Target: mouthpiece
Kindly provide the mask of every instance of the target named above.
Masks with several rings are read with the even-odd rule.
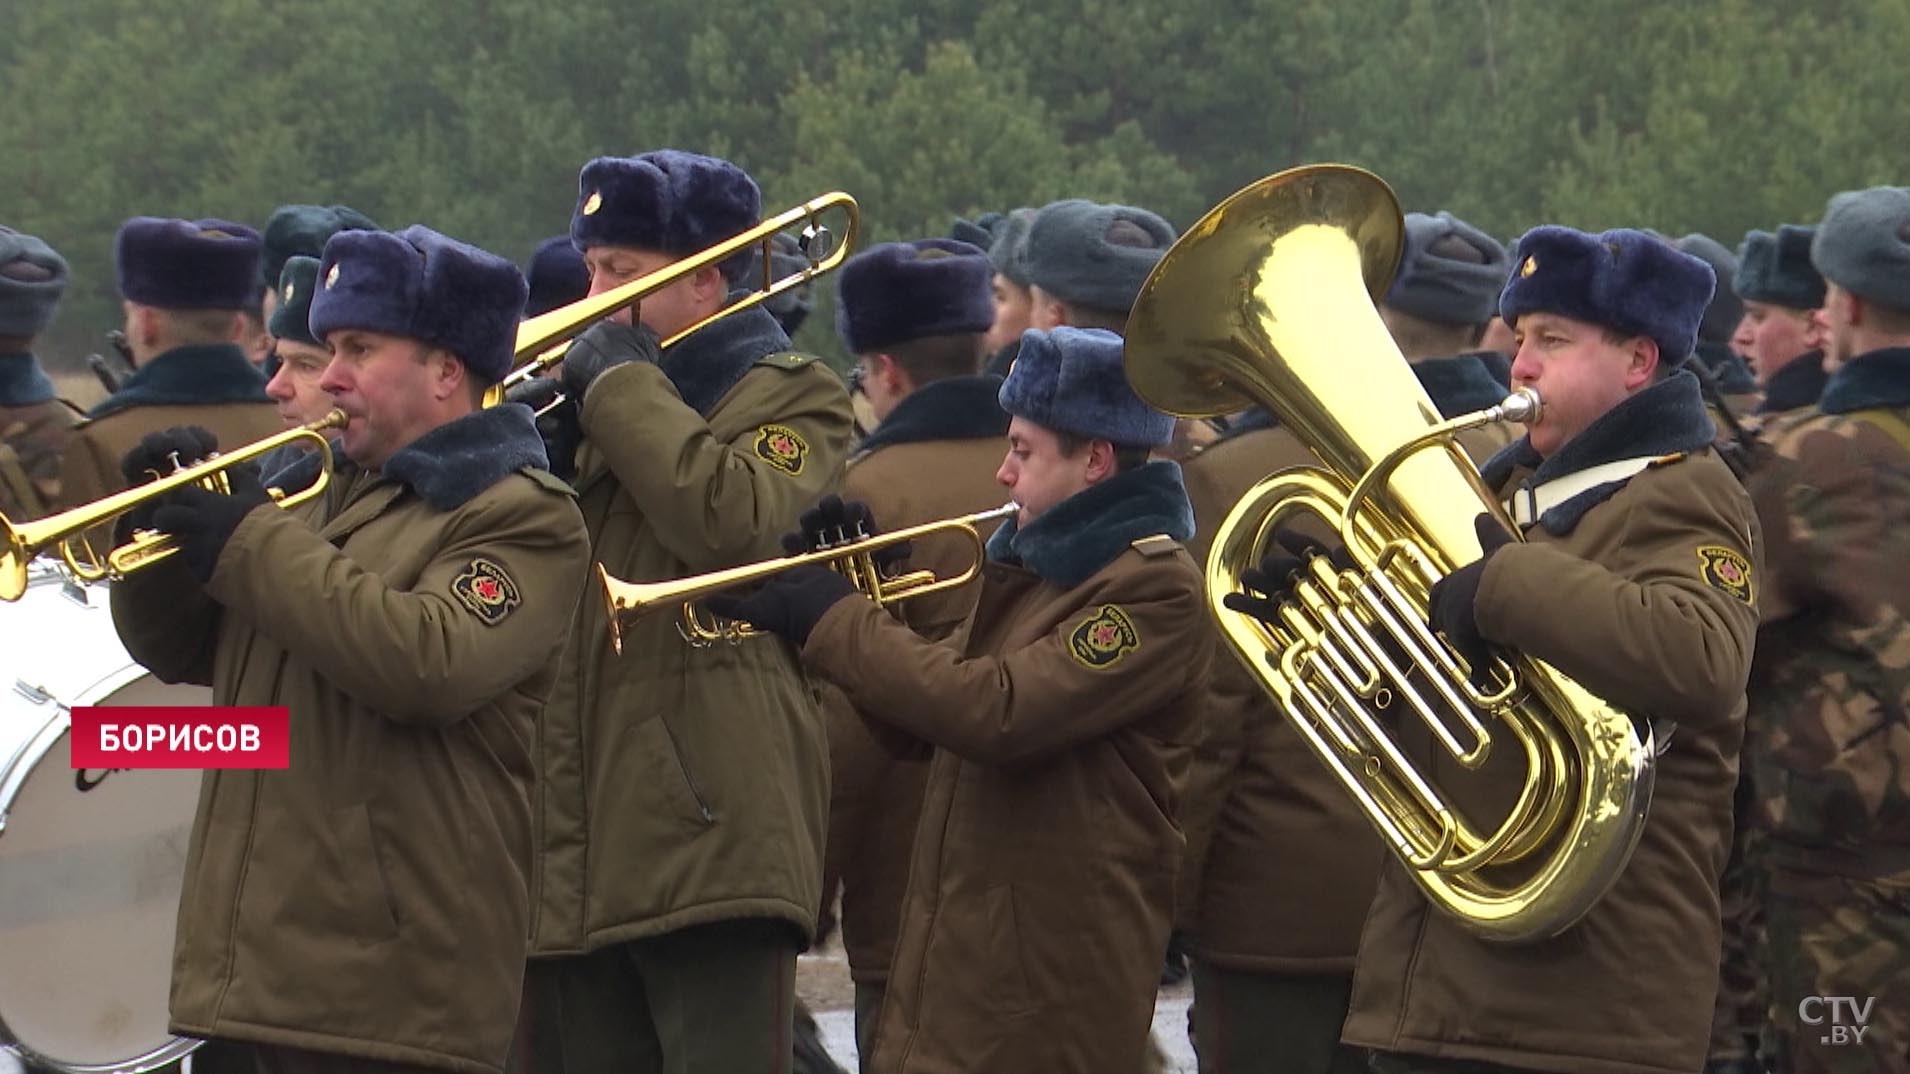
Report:
[[[1514,391],[1492,410],[1495,420],[1530,425],[1539,420],[1543,409],[1542,401],[1536,389],[1529,387],[1523,387]]]

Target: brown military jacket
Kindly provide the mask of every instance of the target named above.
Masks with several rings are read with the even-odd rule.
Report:
[[[838,689],[824,687],[832,775],[824,893],[825,902],[841,880],[843,938],[853,978],[861,983],[886,981],[894,948],[930,753],[925,744],[901,734],[890,720],[859,714]],[[879,527],[890,530],[983,511],[1006,503],[1009,495],[994,477],[1004,458],[1007,416],[998,405],[999,377],[975,376],[930,383],[904,399],[850,460],[842,482],[841,497],[868,503]],[[939,641],[953,636],[972,611],[980,584],[894,605],[902,620],[923,637]],[[915,540],[905,569],[929,569],[942,578],[954,577],[975,562],[972,546],[953,534]],[[996,527],[991,523],[979,532],[985,540]]]
[[[1910,532],[1910,348],[1858,356],[1837,373],[1826,388],[1818,412],[1804,411],[1776,428],[1769,441],[1774,456],[1751,483],[1768,542],[1766,577],[1759,598],[1764,624],[1759,643],[1759,695],[1754,698],[1751,754],[1773,862],[1793,885],[1821,875],[1874,879],[1910,869],[1910,730],[1897,714],[1910,686],[1910,573],[1904,566]]]
[[[692,647],[679,636],[677,616],[662,613],[631,625],[621,655],[612,652],[604,602],[594,586],[567,629],[570,638],[539,730],[532,938],[536,955],[568,954],[706,923],[744,918],[779,918],[810,936],[818,913],[828,794],[828,746],[820,707],[789,647],[766,635],[734,646]],[[674,579],[783,555],[779,537],[840,477],[851,424],[846,392],[833,371],[809,358],[779,352],[787,337],[748,331],[768,314],[752,311],[726,317],[672,348],[665,357],[719,363],[742,347],[740,378],[726,388],[689,375],[680,380],[693,393],[720,393],[704,414],[687,405],[677,384],[656,365],[636,362],[607,371],[591,386],[580,415],[586,436],[575,481],[595,560],[614,577],[631,581]]]
[[[1152,463],[1063,501],[1015,541],[1007,526],[994,537],[977,610],[959,649],[929,643],[862,600],[842,600],[818,622],[803,652],[809,667],[841,687],[859,707],[935,744],[895,959],[869,1068],[884,1074],[955,1071],[1123,1074],[1142,1070],[1183,845],[1175,816],[1200,686],[1210,668],[1211,642],[1197,571],[1176,540],[1141,533],[1190,526],[1185,506],[1157,506],[1182,494],[1173,463]]]
[[[78,412],[63,400],[56,399],[16,406],[0,406],[0,514],[16,524],[52,513],[62,503],[61,486],[62,461],[78,419]]]
[[[568,489],[540,469],[543,446],[518,407],[465,417],[414,442],[377,473],[343,472],[327,494],[289,511],[260,507],[239,523],[203,589],[176,558],[116,584],[111,610],[130,653],[164,680],[210,683],[216,705],[287,706],[291,715],[288,769],[207,771],[189,845],[173,963],[171,1014],[173,1031],[483,1074],[501,1071],[518,1009],[529,925],[530,791],[535,715],[551,687],[563,631],[582,593],[588,565],[587,537]]]
[[[283,430],[275,407],[264,393],[262,377],[236,345],[180,347],[151,359],[75,428],[63,461],[59,488],[64,508],[87,504],[125,488],[120,461],[146,434],[179,426],[200,426],[214,433],[220,449],[227,452]],[[108,535],[103,528],[92,535],[101,552]]]
[[[1185,873],[1180,924],[1192,931],[1196,954],[1228,968],[1290,972],[1350,972],[1380,862],[1380,843],[1350,797],[1312,753],[1211,623],[1221,655],[1216,657],[1182,815],[1193,866]],[[1196,455],[1185,467],[1186,484],[1197,522],[1189,550],[1204,562],[1219,524],[1254,483],[1273,472],[1298,466],[1318,467],[1318,461],[1287,428],[1273,425],[1231,435]]]
[[[1388,861],[1363,934],[1345,1041],[1388,1051],[1483,1061],[1568,1074],[1664,1074],[1697,1070],[1704,1061],[1718,976],[1720,941],[1718,881],[1729,848],[1746,679],[1752,652],[1761,544],[1748,496],[1707,444],[1714,432],[1691,377],[1676,376],[1619,406],[1553,457],[1591,465],[1631,455],[1687,450],[1620,483],[1598,486],[1548,512],[1515,544],[1496,552],[1483,573],[1474,613],[1483,636],[1549,662],[1594,693],[1638,717],[1677,724],[1657,761],[1655,791],[1640,843],[1614,885],[1580,922],[1553,939],[1523,944],[1485,942],[1428,903],[1398,863]],[[1429,766],[1430,777],[1469,811],[1500,817],[1522,777],[1523,762],[1503,749],[1476,776],[1456,777],[1451,764]],[[1486,477],[1504,495],[1522,484],[1538,457],[1522,442],[1514,459]]]

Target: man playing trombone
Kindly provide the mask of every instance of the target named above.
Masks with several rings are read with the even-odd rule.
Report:
[[[1171,435],[1174,419],[1142,403],[1122,377],[1122,340],[1104,329],[1028,331],[999,399],[1011,416],[1008,453],[997,474],[1020,508],[989,540],[975,612],[956,645],[931,642],[854,592],[843,575],[812,562],[780,573],[754,595],[709,602],[801,646],[804,664],[842,688],[859,710],[939,747],[929,774],[892,969],[868,1070],[889,1074],[957,1070],[1037,1074],[1134,1074],[1143,1068],[1183,845],[1175,814],[1213,646],[1197,569],[1182,547],[1194,524],[1176,464],[1146,460]]]
[[[323,383],[347,418],[339,472],[320,495],[291,510],[274,509],[254,470],[228,466],[229,496],[188,484],[133,512],[178,543],[177,555],[129,575],[114,589],[113,618],[130,653],[163,680],[211,683],[217,705],[286,706],[291,711],[288,769],[207,771],[186,862],[169,1009],[174,1032],[250,1045],[260,1072],[502,1070],[520,997],[529,918],[531,750],[536,712],[552,685],[557,652],[586,575],[587,536],[568,487],[547,475],[543,445],[524,407],[480,408],[485,389],[507,373],[526,284],[512,264],[419,226],[397,233],[346,231],[327,243],[309,324],[334,354]],[[147,437],[122,463],[135,479],[174,453],[189,459],[215,446],[205,429],[177,429]],[[320,467],[319,452],[297,466]]]
[[[585,600],[569,627],[569,645],[539,735],[536,887],[524,1041],[537,1073],[788,1070],[796,956],[816,929],[828,795],[827,746],[821,712],[790,652],[769,638],[711,647],[692,647],[667,620],[645,622],[614,651],[602,600]],[[572,342],[559,379],[583,432],[574,478],[597,562],[617,577],[653,580],[678,577],[776,555],[780,533],[840,475],[852,421],[846,393],[833,371],[798,353],[768,311],[755,307],[717,317],[757,256],[747,247],[737,257],[678,275]],[[597,158],[583,167],[571,230],[599,295],[749,230],[761,219],[756,182],[728,161],[666,149],[632,158]],[[665,350],[657,340],[693,330]]]

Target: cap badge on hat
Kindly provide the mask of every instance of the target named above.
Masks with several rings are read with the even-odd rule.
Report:
[[[289,303],[293,300],[296,288],[293,282],[288,281],[284,286],[283,291],[283,300]]]
[[[601,208],[603,200],[600,192],[593,191],[586,200],[582,208],[583,215],[594,215]]]
[[[328,291],[334,288],[339,278],[340,270],[340,266],[335,262],[326,276],[324,287]]]
[[[206,237],[216,239],[229,239],[234,236],[222,230],[214,229],[201,229],[199,233],[202,237]]]
[[[1522,263],[1519,271],[1522,278],[1530,277],[1537,271],[1538,263],[1535,255],[1529,255]]]

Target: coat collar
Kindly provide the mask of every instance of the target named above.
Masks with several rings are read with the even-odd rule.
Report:
[[[0,406],[11,407],[27,406],[47,402],[56,397],[55,387],[38,362],[31,354],[0,354]]]
[[[1712,376],[1720,393],[1736,395],[1755,392],[1757,387],[1754,375],[1744,360],[1731,351],[1727,344],[1710,340],[1700,340],[1696,345],[1694,357],[1704,363],[1706,369]]]
[[[909,394],[857,448],[858,456],[892,444],[942,440],[961,440],[1005,437],[1010,419],[997,400],[1002,378],[986,374],[950,378],[929,383]]]
[[[525,468],[548,469],[548,458],[529,406],[514,403],[479,410],[431,430],[395,453],[382,468],[381,476],[409,488],[438,510],[453,511],[504,477]],[[286,489],[304,489],[316,477],[320,463],[318,453],[305,455],[282,470],[273,484]],[[360,470],[343,453],[342,440],[332,441],[336,471],[334,479],[342,489]]]
[[[1818,408],[1824,413],[1837,414],[1866,409],[1910,406],[1910,348],[1891,348],[1869,352],[1851,359],[1830,378],[1822,393]]]
[[[1444,358],[1428,359],[1413,363],[1411,368],[1443,417],[1450,419],[1497,405],[1506,398],[1509,388],[1495,377],[1479,352]]]
[[[1114,560],[1135,540],[1163,533],[1185,542],[1194,532],[1194,519],[1177,463],[1157,460],[1115,476],[1061,502],[1020,531],[1012,518],[999,527],[986,545],[989,560],[1021,563],[1043,580],[1065,589],[1075,587]]]
[[[746,374],[759,358],[790,348],[790,340],[775,320],[761,305],[719,318],[667,349],[658,363],[685,403],[705,417],[718,401]],[[731,293],[732,301],[740,295]]]
[[[1521,470],[1520,487],[1531,487],[1593,467],[1640,455],[1673,456],[1705,448],[1716,438],[1716,429],[1706,410],[1696,377],[1688,371],[1682,371],[1616,405],[1548,458],[1540,458],[1527,435],[1491,456],[1481,471],[1488,488],[1500,489]],[[1538,521],[1554,536],[1570,533],[1589,510],[1613,496],[1626,482],[1621,480],[1599,484],[1545,511]]]
[[[236,344],[187,345],[167,351],[141,366],[118,390],[87,413],[94,419],[131,407],[139,406],[251,402],[270,403],[263,375]]]
[[[1822,365],[1822,351],[1812,351],[1788,364],[1771,377],[1767,384],[1764,398],[1757,411],[1766,414],[1793,410],[1816,404],[1823,393],[1829,378]]]

